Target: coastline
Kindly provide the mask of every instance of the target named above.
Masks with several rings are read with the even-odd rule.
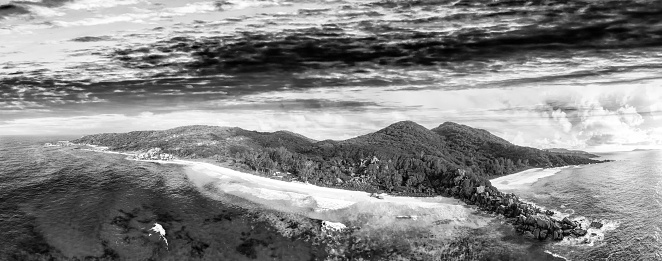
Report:
[[[565,167],[545,168],[534,168],[511,174],[492,179],[490,181],[493,186],[502,191],[510,191],[514,189],[519,189],[532,184],[543,178],[555,175],[562,171],[577,166],[563,166]]]
[[[366,230],[398,227],[402,228],[421,227],[430,227],[444,237],[454,238],[456,230],[487,227],[495,218],[491,216],[478,215],[477,209],[458,199],[443,196],[427,197],[413,197],[384,195],[382,199],[371,197],[368,192],[325,187],[304,183],[278,180],[243,172],[220,166],[211,163],[177,159],[173,160],[141,160],[132,158],[136,154],[119,152],[91,150],[86,151],[125,155],[127,160],[150,163],[180,165],[184,167],[187,177],[202,191],[210,191],[210,184],[213,191],[236,196],[258,204],[266,208],[304,215],[311,218],[359,226]]]
[[[218,193],[231,195],[250,201],[268,209],[303,215],[310,218],[332,222],[368,230],[399,227],[401,229],[424,228],[433,230],[443,238],[456,238],[462,229],[489,228],[500,214],[526,237],[543,240],[549,237],[555,240],[570,240],[588,243],[587,229],[589,224],[575,220],[569,220],[555,211],[546,210],[532,203],[521,200],[513,194],[496,191],[491,195],[487,192],[480,193],[474,189],[466,190],[457,185],[441,196],[429,197],[412,197],[385,195],[380,198],[373,197],[368,192],[318,186],[305,183],[279,180],[240,171],[206,162],[176,159],[163,160],[155,159],[140,159],[137,154],[104,150],[85,149],[88,151],[125,155],[127,160],[160,164],[174,164],[184,166],[185,173],[191,182],[203,193]],[[500,185],[513,187],[533,184],[540,179],[560,172],[577,165],[545,169],[531,169],[494,179]],[[472,195],[466,196],[469,191]]]
[[[553,213],[550,217],[559,220],[568,219],[577,224],[586,231],[586,235],[577,237],[567,237],[560,243],[564,245],[576,245],[593,246],[597,243],[603,241],[607,231],[615,230],[621,224],[604,218],[596,219],[590,219],[584,216],[576,214],[573,209],[569,214],[561,209],[553,209],[540,206],[530,200],[519,198],[520,201],[535,207],[552,211]],[[582,165],[571,165],[569,166],[550,168],[536,168],[523,171],[500,177],[490,180],[493,186],[502,191],[507,192],[516,193],[526,189],[542,179],[556,175],[564,171],[575,168],[582,168]],[[568,260],[563,256],[547,251],[548,254]],[[595,222],[599,223],[601,227],[595,227],[591,224]]]
[[[186,176],[202,193],[215,198],[214,193],[231,195],[255,203],[259,206],[268,209],[300,215],[327,223],[360,230],[359,234],[365,236],[389,230],[394,234],[410,231],[426,231],[445,243],[469,236],[472,230],[483,231],[483,235],[497,239],[499,227],[513,225],[516,231],[525,238],[542,240],[549,238],[562,241],[566,244],[591,245],[597,240],[586,234],[590,224],[584,220],[580,222],[559,217],[557,213],[548,214],[544,209],[506,193],[498,192],[494,195],[473,194],[469,199],[463,195],[463,190],[459,190],[459,194],[452,192],[447,196],[425,197],[413,197],[384,195],[382,199],[373,197],[367,192],[318,186],[305,183],[279,180],[235,170],[209,162],[176,159],[170,160],[152,160],[135,158],[139,154],[103,150],[85,149],[86,151],[107,153],[128,156],[124,159],[140,162],[160,164],[171,164],[183,166]],[[541,173],[523,183],[533,183],[542,178],[553,175],[572,166],[550,169],[532,169],[502,177],[511,180],[528,173]],[[516,203],[507,206],[504,212],[502,201],[512,201],[514,198]],[[542,252],[538,254],[564,259],[551,253]],[[544,229],[548,229],[549,236],[543,236]],[[515,207],[515,212],[507,213],[511,207]],[[563,226],[563,237],[559,227]]]

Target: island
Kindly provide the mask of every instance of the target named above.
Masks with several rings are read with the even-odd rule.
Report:
[[[107,148],[112,151],[126,153],[139,160],[172,160],[176,159],[203,160],[226,167],[260,176],[347,190],[362,191],[374,198],[381,199],[386,195],[418,197],[443,196],[458,199],[487,213],[502,215],[522,233],[537,239],[561,240],[569,236],[581,237],[587,234],[586,228],[567,218],[562,219],[554,218],[552,212],[522,201],[516,195],[502,192],[490,184],[490,179],[534,168],[546,168],[599,163],[606,161],[593,159],[581,153],[563,153],[515,145],[484,130],[450,122],[444,123],[433,129],[428,129],[414,122],[402,121],[372,133],[341,141],[328,140],[318,141],[289,131],[259,132],[233,127],[205,126],[199,125],[156,131],[137,131],[126,133],[109,133],[90,135],[73,140],[74,144]],[[397,219],[417,220],[417,216],[396,216]]]

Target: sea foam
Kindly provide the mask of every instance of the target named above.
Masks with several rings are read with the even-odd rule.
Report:
[[[166,238],[165,239],[166,232],[162,225],[155,223],[153,227],[149,230],[161,235],[160,236],[164,241],[166,243],[166,247],[168,247],[168,242]],[[153,233],[148,234],[151,236],[152,234]]]
[[[587,234],[582,237],[571,238],[571,237],[566,238],[558,244],[567,245],[580,246],[584,246],[591,247],[604,241],[605,237],[605,232],[614,230],[618,228],[621,222],[609,220],[604,219],[598,220],[599,219],[591,220],[585,217],[580,216],[572,219],[580,223],[581,227],[587,230]],[[599,222],[604,225],[600,228],[590,227],[590,224],[595,221]]]
[[[544,251],[544,252],[553,256],[554,257],[563,259],[569,261],[569,259],[560,255],[554,253],[547,250]]]

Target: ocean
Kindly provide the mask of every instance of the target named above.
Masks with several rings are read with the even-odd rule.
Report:
[[[305,237],[315,228],[315,221],[299,216],[265,209],[236,197],[220,193],[209,193],[199,189],[180,166],[127,160],[121,155],[42,147],[42,143],[69,137],[1,137],[0,145],[0,260],[323,260],[327,254],[322,246],[313,244]],[[564,168],[531,184],[512,186],[505,192],[515,192],[523,199],[572,218],[604,223],[603,229],[590,229],[587,238],[540,242],[519,235],[500,218],[492,216],[495,225],[486,230],[476,230],[475,233],[492,233],[488,237],[494,243],[482,245],[487,249],[475,251],[495,251],[494,260],[658,260],[662,258],[660,235],[662,208],[660,204],[662,153],[658,151],[636,151],[604,154],[603,158],[616,160],[608,163]],[[299,236],[285,237],[278,221],[290,227],[298,227]],[[156,224],[162,225],[166,232],[167,243],[150,229]],[[393,235],[384,239],[393,240]]]
[[[0,260],[257,260],[316,260],[326,255],[323,250],[300,237],[283,237],[270,219],[300,224],[304,235],[306,226],[314,225],[307,220],[255,208],[249,202],[217,195],[213,198],[204,195],[188,180],[181,167],[125,160],[125,156],[43,147],[43,143],[66,138],[62,137],[35,138],[31,137],[1,137],[0,142]],[[157,222],[165,228],[168,244],[150,229]]]
[[[198,124],[241,127],[261,131],[290,130],[318,140],[350,138],[380,129],[398,120],[412,120],[430,128],[448,120],[484,129],[516,144],[537,147],[610,146],[616,144],[661,145],[662,76],[662,6],[659,0],[406,0],[193,0],[97,1],[33,0],[0,2],[0,134],[90,133],[161,129]],[[46,142],[77,137],[0,136],[0,260],[321,260],[329,255],[327,247],[313,243],[311,231],[319,231],[319,219],[281,212],[215,190],[202,175],[194,177],[180,166],[126,160],[123,156],[41,146]],[[614,162],[544,171],[544,178],[512,180],[503,191],[516,193],[525,200],[587,224],[596,221],[605,225],[580,239],[543,243],[520,236],[500,218],[486,215],[493,223],[486,229],[469,230],[455,246],[440,246],[443,228],[413,230],[390,219],[375,217],[379,210],[390,214],[393,206],[354,206],[337,216],[351,214],[363,222],[375,222],[391,231],[373,230],[374,240],[362,247],[380,247],[378,251],[412,251],[416,253],[461,249],[467,254],[453,257],[468,259],[477,251],[490,260],[662,260],[660,236],[661,151],[637,151],[600,154]],[[165,237],[150,229],[161,227],[166,231]]]
[[[545,245],[544,250],[571,260],[662,260],[662,238],[660,233],[662,224],[662,150],[642,150],[638,151],[600,154],[602,158],[614,160],[613,162],[581,166],[574,166],[561,169],[556,174],[544,177],[531,184],[515,185],[501,191],[515,193],[524,200],[555,211],[562,216],[568,216],[573,219],[580,219],[585,226],[596,220],[604,225],[601,229],[590,229],[587,238],[569,240]]]

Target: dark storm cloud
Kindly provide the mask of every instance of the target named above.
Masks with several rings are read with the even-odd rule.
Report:
[[[11,1],[7,4],[0,5],[0,19],[6,17],[15,15],[30,14],[29,6],[55,7],[60,6],[68,2],[71,2],[75,0],[43,0],[39,2],[25,1]]]
[[[0,107],[0,111],[18,109],[39,109],[63,106],[69,104],[82,104],[102,101],[97,95],[84,89],[73,86],[48,86],[44,87],[27,84],[22,84],[6,85],[0,84]]]
[[[119,64],[134,71],[146,71],[137,82],[122,81],[118,84],[106,84],[110,90],[143,89],[145,93],[168,94],[161,87],[179,89],[196,80],[180,80],[176,77],[210,77],[227,74],[241,80],[213,79],[214,89],[204,91],[213,96],[232,96],[278,90],[283,87],[294,89],[313,88],[317,86],[378,86],[402,84],[433,84],[437,79],[418,82],[414,79],[385,79],[377,77],[361,79],[321,79],[291,76],[297,73],[327,69],[340,70],[348,74],[362,74],[366,68],[441,68],[460,74],[499,71],[501,64],[484,61],[512,60],[523,64],[530,56],[572,58],[567,49],[603,49],[661,45],[662,31],[649,25],[662,21],[662,7],[644,3],[626,3],[618,5],[608,2],[527,1],[519,1],[454,1],[454,6],[443,6],[465,11],[452,15],[440,15],[428,18],[412,17],[398,22],[375,20],[375,15],[364,12],[342,12],[361,18],[359,22],[328,23],[317,27],[267,32],[240,31],[236,35],[203,37],[181,36],[146,44],[142,43],[108,52],[100,50],[88,53],[111,58],[112,68]],[[648,65],[607,67],[597,70],[576,71],[565,74],[505,80],[501,82],[493,82],[481,88],[507,87],[534,82],[558,81],[597,76],[633,70],[654,68]],[[384,1],[365,5],[396,9],[400,12],[413,12],[412,6],[424,5],[433,8],[445,3],[436,1]],[[440,24],[463,23],[472,20],[481,21],[481,26],[436,31]],[[105,36],[84,36],[71,39],[76,42],[88,42],[118,40]],[[300,16],[329,16],[327,9],[298,12]],[[205,30],[217,25],[195,20],[190,26],[196,30]],[[501,19],[512,20],[524,25],[505,29],[498,25]],[[55,6],[68,2],[64,0],[44,0],[38,5]],[[433,30],[417,31],[411,24],[431,24]],[[77,69],[93,71],[100,67],[84,65]],[[475,67],[464,64],[475,61],[489,65]],[[463,89],[456,86],[433,86],[427,88]],[[38,78],[48,78],[48,73],[40,73]],[[239,86],[239,81],[256,83]],[[124,35],[125,38],[142,37],[138,35]],[[353,34],[356,29],[365,34]],[[158,85],[151,84],[152,77]]]
[[[56,7],[61,6],[69,2],[75,1],[73,0],[41,0],[40,2],[24,1],[15,1],[9,2],[14,4],[31,5],[49,7]]]
[[[113,39],[109,36],[82,36],[84,37],[79,37],[71,39],[71,41],[78,42],[91,42],[108,41]]]
[[[322,99],[295,99],[269,100],[269,97],[250,100],[241,97],[275,91],[306,89],[318,87],[321,80],[288,78],[287,75],[264,75],[260,78],[253,76],[226,78],[211,77],[205,78],[187,78],[179,77],[149,80],[135,80],[104,82],[83,82],[43,80],[30,80],[23,78],[5,79],[0,82],[0,112],[18,109],[48,109],[73,112],[90,109],[97,113],[125,112],[147,110],[155,112],[170,112],[183,109],[206,110],[232,109],[237,110],[296,110],[327,109],[364,110],[369,107],[378,107],[376,103]]]
[[[18,5],[12,4],[3,4],[5,5],[0,5],[0,18],[1,18],[12,15],[15,15],[26,14],[30,12],[24,7]]]
[[[502,87],[519,86],[534,83],[549,83],[562,84],[570,82],[574,80],[582,79],[585,84],[617,85],[625,83],[630,83],[644,80],[659,79],[660,77],[643,76],[629,79],[615,80],[610,77],[608,81],[604,81],[601,77],[606,76],[631,72],[635,72],[639,70],[653,70],[662,69],[662,63],[644,63],[640,64],[616,65],[611,66],[607,65],[600,68],[593,68],[585,70],[574,71],[570,70],[566,72],[557,72],[552,75],[546,75],[530,77],[521,77],[514,79],[509,79],[495,82],[491,82],[489,87],[504,86]],[[567,59],[572,59],[572,57],[567,57]],[[593,80],[587,80],[587,78],[591,78]],[[557,59],[563,57],[556,57]]]
[[[229,109],[252,110],[280,110],[284,111],[297,110],[309,110],[330,109],[355,110],[362,110],[373,109],[380,106],[373,102],[343,101],[324,99],[282,99],[284,100],[272,101],[261,101],[247,102],[243,99],[244,102],[234,105],[225,105],[219,102],[217,105],[206,107],[209,109]]]
[[[526,11],[522,11],[524,1],[501,2],[497,5],[485,5],[483,1],[467,2],[460,1],[466,4],[456,8],[474,7],[476,12],[470,19],[484,19],[482,26],[451,30],[440,30],[418,31],[411,28],[411,24],[422,23],[416,18],[398,22],[373,20],[368,21],[324,24],[319,27],[268,33],[246,31],[233,36],[198,38],[178,37],[144,46],[123,49],[113,53],[111,57],[131,68],[143,68],[176,67],[186,74],[206,75],[221,73],[247,73],[277,71],[299,71],[315,69],[373,66],[446,66],[466,60],[512,59],[526,59],[527,55],[561,57],[568,54],[567,50],[598,50],[655,46],[661,46],[662,29],[651,25],[662,22],[662,6],[653,2],[627,2],[611,1],[589,2],[538,1],[539,6],[533,9],[528,1]],[[394,9],[410,10],[412,4],[438,5],[440,3],[424,1],[399,5],[400,1],[389,1]],[[585,77],[618,71],[622,68],[608,68],[603,71],[592,71],[559,77]],[[446,22],[458,23],[467,20],[466,13],[459,16],[438,16]],[[183,55],[193,58],[190,62],[173,64],[169,58]],[[522,25],[509,28],[497,25],[500,19],[512,20]],[[358,29],[367,34],[358,36],[348,31]]]

